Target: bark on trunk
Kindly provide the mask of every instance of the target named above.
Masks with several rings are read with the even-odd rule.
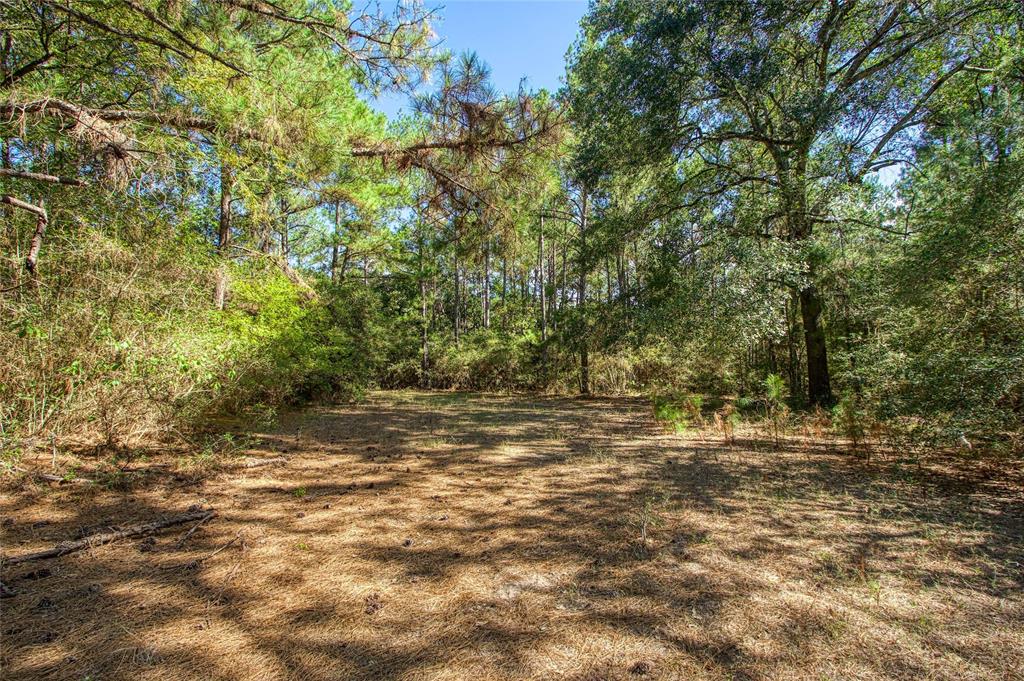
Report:
[[[7,169],[11,168],[11,164],[10,143],[9,139],[5,138],[2,141],[2,152],[0,152],[0,168]],[[4,204],[3,209],[4,220],[12,234],[14,229],[13,220],[13,213],[12,208],[9,204]]]
[[[456,345],[460,343],[461,319],[461,306],[460,267],[457,255],[454,260],[454,300],[453,323],[454,334]]]
[[[588,199],[585,189],[582,193],[580,222],[579,267],[578,299],[577,304],[580,311],[580,320],[581,330],[579,342],[580,346],[580,390],[582,395],[590,395],[589,361],[587,323],[585,306],[586,296],[587,271],[586,262],[586,242]]]
[[[290,248],[288,222],[288,209],[287,200],[283,197],[279,199],[279,204],[281,215],[281,228],[279,235],[280,254],[285,262],[289,262]]]
[[[0,199],[0,203],[32,213],[37,217],[36,225],[25,262],[26,269],[34,278],[37,273],[38,254],[41,248],[42,241],[48,222],[48,215],[42,203],[35,205],[8,195],[2,195]]]
[[[421,368],[422,372],[421,379],[423,387],[430,388],[429,367],[429,326],[427,296],[427,282],[421,270],[420,288],[421,304]]]
[[[557,288],[555,278],[557,257],[556,254],[557,242],[554,242],[549,245],[548,251],[549,251],[547,266],[547,280],[552,286],[552,290],[551,294],[548,298],[548,313],[553,316],[557,309]],[[557,317],[553,317],[551,321],[552,329],[557,328]]]
[[[40,204],[36,222],[36,227],[33,233],[25,263],[26,269],[33,278],[38,278],[38,259],[41,248],[43,237],[48,224],[48,215],[44,206]]]
[[[507,292],[507,259],[503,257],[502,262],[502,278],[501,299],[503,308],[506,302]]]
[[[799,292],[800,313],[803,325],[807,367],[807,396],[810,406],[831,407],[832,400],[825,334],[821,323],[822,301],[815,285],[816,268],[813,259],[807,263],[808,283]],[[812,229],[807,217],[807,197],[805,185],[800,181],[806,164],[798,163],[795,168],[796,180],[784,187],[790,240],[796,242],[804,241],[812,237]]]
[[[542,214],[540,217],[540,229],[538,237],[538,270],[540,291],[541,329],[541,336],[542,342],[547,341],[547,307],[546,290],[544,272],[545,267],[544,248],[544,218]]]
[[[798,393],[803,391],[798,349],[798,331],[797,318],[799,307],[799,295],[794,291],[791,296],[791,300],[786,302],[784,309],[787,325],[787,348],[789,365],[788,372],[791,390]]]
[[[822,309],[821,300],[816,288],[813,284],[800,291],[800,306],[805,338],[808,385],[808,397],[810,405],[826,407],[831,406],[832,400],[825,335],[820,320]]]
[[[340,228],[340,202],[335,202],[334,227],[334,236],[331,253],[330,274],[331,283],[336,283],[338,279],[339,250]]]
[[[605,273],[607,292],[606,290],[607,303],[611,304],[613,297],[613,289],[611,271],[610,259],[605,256]]]
[[[482,302],[483,324],[485,329],[490,329],[490,299],[491,295],[490,282],[490,242],[488,241],[485,245],[483,280],[483,297]]]
[[[230,168],[222,164],[220,171],[220,200],[217,253],[221,261],[218,268],[214,292],[214,303],[217,310],[223,310],[228,287],[228,270],[224,260],[227,256],[227,250],[230,244],[231,230],[231,193],[233,180]]]
[[[567,264],[567,253],[568,249],[566,245],[563,245],[561,256],[561,294],[559,304],[559,309],[564,309],[566,306],[568,295]]]
[[[623,249],[620,247],[616,254],[616,263],[617,285],[618,289],[617,294],[620,299],[622,299],[624,295],[626,287],[625,282],[625,273],[624,266]]]

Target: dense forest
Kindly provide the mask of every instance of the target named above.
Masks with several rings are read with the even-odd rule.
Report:
[[[429,679],[615,681],[638,678],[759,681],[1024,679],[1024,18],[1019,0],[593,0],[566,21],[564,62],[552,56],[560,87],[502,87],[481,53],[445,47],[444,8],[415,1],[362,5],[345,0],[0,0],[0,676],[6,679]],[[514,1],[507,28],[523,61],[538,45],[527,29],[568,15],[547,2]],[[497,23],[501,2],[458,7]]]
[[[296,401],[359,394],[369,386],[655,394],[673,401],[700,394],[731,395],[749,409],[771,389],[792,409],[829,409],[852,433],[878,426],[928,443],[1019,450],[1024,408],[1021,109],[1024,78],[1019,16],[1011,2],[601,2],[593,5],[568,56],[566,86],[559,92],[496,92],[476,55],[447,55],[431,41],[431,11],[403,4],[394,16],[350,11],[344,4],[63,0],[4,2],[2,65],[3,318],[2,421],[5,452],[66,436],[95,435],[110,445],[162,432],[184,433],[212,414],[266,411]],[[413,113],[391,123],[371,105],[375,94],[395,89],[415,93]]]

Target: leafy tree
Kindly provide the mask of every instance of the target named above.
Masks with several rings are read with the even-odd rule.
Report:
[[[849,186],[907,156],[935,94],[968,69],[981,66],[974,37],[1008,5],[990,2],[887,2],[866,0],[787,2],[696,0],[610,0],[594,4],[583,24],[584,36],[572,55],[570,88],[573,110],[582,133],[590,172],[599,174],[671,158],[696,162],[682,165],[686,189],[693,189],[698,199],[734,195],[750,185],[765,197],[764,231],[798,248],[804,277],[797,287],[807,360],[808,396],[813,404],[829,404],[832,394],[818,276],[824,258],[815,237],[820,228],[838,219],[837,204]]]

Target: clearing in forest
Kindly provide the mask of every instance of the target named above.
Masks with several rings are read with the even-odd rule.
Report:
[[[986,481],[953,469],[883,460],[864,462],[804,438],[789,438],[779,446],[754,432],[741,432],[732,448],[714,434],[674,435],[660,430],[645,402],[403,392],[373,394],[365,405],[315,408],[293,415],[274,431],[253,434],[255,443],[244,455],[285,460],[249,468],[243,459],[151,459],[152,472],[119,486],[20,481],[8,486],[2,500],[4,554],[13,557],[80,536],[182,513],[195,505],[218,514],[192,532],[192,522],[49,560],[3,567],[3,582],[17,594],[3,600],[3,678],[134,679],[1007,679],[1024,679],[1024,505],[1019,482]]]

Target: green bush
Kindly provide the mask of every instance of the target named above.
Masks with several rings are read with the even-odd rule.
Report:
[[[655,418],[664,423],[676,432],[681,433],[692,427],[701,427],[703,423],[703,407],[704,401],[702,396],[697,394],[685,394],[683,395],[663,395],[654,397],[653,400]]]
[[[170,237],[155,227],[148,235],[118,238],[98,230],[87,230],[49,248],[50,269],[46,285],[9,299],[9,318],[0,330],[0,444],[5,451],[35,446],[54,437],[69,437],[111,445],[126,444],[155,435],[183,434],[205,425],[212,415],[262,413],[277,406],[320,397],[357,394],[372,380],[378,359],[373,339],[382,335],[373,327],[377,303],[367,292],[336,292],[311,300],[272,264],[257,262],[230,268],[230,294],[225,311],[215,310],[211,304],[215,261],[198,236]]]

